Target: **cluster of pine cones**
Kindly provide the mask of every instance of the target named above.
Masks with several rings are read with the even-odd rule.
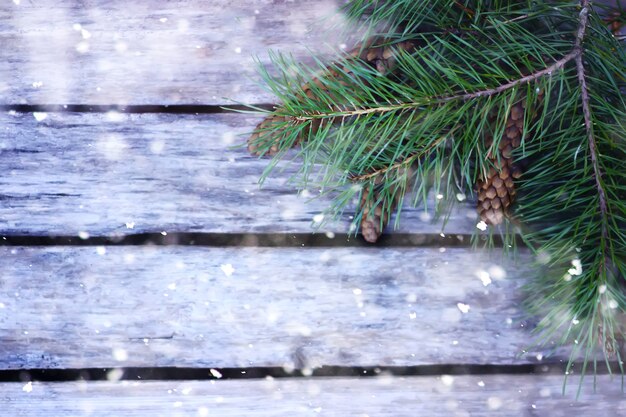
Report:
[[[498,225],[509,215],[516,193],[514,180],[521,176],[522,170],[513,158],[512,153],[521,144],[527,103],[522,95],[508,113],[504,130],[495,141],[494,134],[486,132],[483,138],[490,169],[480,174],[476,186],[478,197],[477,210],[482,221],[489,225]],[[362,188],[359,211],[361,215],[360,228],[364,239],[369,242],[374,242],[380,237],[398,201],[384,201],[375,180],[373,186]],[[417,46],[411,42],[390,43],[383,39],[371,39],[367,42],[353,49],[342,62],[354,60],[377,70],[382,77],[394,72],[396,64],[396,57],[399,50],[410,52]],[[248,140],[248,149],[251,154],[261,155],[259,148],[270,149],[265,155],[274,155],[281,147],[280,141],[267,134],[272,128],[289,122],[285,116],[270,115],[259,124]],[[323,89],[324,85],[319,79],[326,78],[337,78],[339,73],[334,69],[329,69],[302,86],[302,90],[309,99],[315,99],[313,85],[318,89]],[[320,126],[320,120],[315,120],[306,133],[314,133]],[[294,145],[306,139],[306,135],[301,133]],[[342,72],[350,74],[348,68],[344,67]],[[492,120],[497,119],[494,113]]]

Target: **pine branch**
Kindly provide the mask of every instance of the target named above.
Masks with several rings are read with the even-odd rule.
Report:
[[[605,240],[608,238],[607,222],[608,212],[606,201],[605,191],[602,182],[602,174],[597,161],[597,153],[591,118],[590,102],[583,61],[583,48],[582,46],[586,31],[588,18],[589,6],[589,0],[581,0],[580,23],[576,38],[576,42],[574,48],[578,80],[580,85],[583,113],[588,140],[597,191],[598,190],[600,211],[603,218],[602,223],[602,234]]]
[[[409,189],[413,191],[412,205],[424,202],[430,189],[439,196],[476,195],[491,225],[511,216],[503,225],[504,241],[511,242],[517,232],[544,263],[542,270],[529,284],[529,312],[544,316],[537,327],[544,342],[572,343],[572,362],[584,347],[583,368],[596,361],[595,350],[600,344],[607,358],[614,353],[621,361],[618,346],[626,328],[626,286],[626,137],[626,103],[619,90],[626,87],[623,50],[593,11],[589,0],[572,3],[440,0],[431,2],[354,0],[347,6],[353,17],[363,17],[366,25],[383,30],[382,37],[392,43],[408,42],[415,48],[399,48],[394,56],[394,71],[382,72],[366,56],[326,65],[317,61],[318,69],[307,68],[277,56],[281,76],[265,78],[283,104],[270,115],[281,123],[268,125],[264,134],[280,155],[296,142],[302,142],[300,175],[304,184],[310,185],[311,177],[327,192],[337,192],[337,199],[329,211],[336,215],[356,199],[359,207],[354,218],[368,241],[376,240]]]

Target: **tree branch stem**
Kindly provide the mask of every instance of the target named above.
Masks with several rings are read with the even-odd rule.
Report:
[[[581,0],[580,22],[578,30],[574,49],[577,53],[575,59],[578,79],[581,91],[581,97],[583,114],[592,164],[594,172],[595,184],[598,192],[600,213],[602,217],[602,234],[604,238],[608,238],[608,232],[606,224],[606,220],[608,217],[608,211],[605,192],[601,179],[602,175],[597,158],[597,151],[592,122],[591,117],[590,101],[588,89],[586,81],[583,59],[583,51],[582,44],[585,34],[587,25],[589,8],[589,0]]]

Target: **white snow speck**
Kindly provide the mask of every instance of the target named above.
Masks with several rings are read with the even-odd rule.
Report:
[[[354,288],[352,292],[353,292],[354,295],[360,295],[362,294],[362,290],[359,288]]]
[[[484,387],[485,385],[485,384],[482,380],[480,381],[476,384],[480,387]]]
[[[175,290],[176,288],[176,283],[171,283],[166,287],[171,290]]]
[[[441,194],[437,194],[436,198],[438,199],[436,200],[441,200],[445,197]]]
[[[205,417],[209,415],[209,409],[206,407],[199,407],[197,411],[198,416],[201,417]]]
[[[83,26],[79,23],[74,23],[76,24],[72,24],[74,25],[72,26],[75,31],[81,31],[82,27]]]
[[[112,355],[113,353],[113,358],[117,361],[126,361],[128,358],[128,354],[126,350],[119,348],[115,348],[117,349],[113,349]]]
[[[440,253],[444,253],[446,250],[446,248],[444,247],[440,247],[439,250]]]
[[[36,81],[32,83],[32,86],[35,88],[39,88],[43,86],[43,82],[39,81]]]
[[[90,236],[88,232],[84,231],[80,231],[78,234],[79,238],[85,240],[89,238]]]
[[[228,276],[232,276],[235,271],[235,268],[231,265],[233,264],[222,264],[220,267],[220,268],[225,275]]]
[[[6,307],[5,304],[0,302],[0,309],[4,309]]]
[[[175,408],[179,408],[182,407],[183,403],[179,401],[177,401],[173,403],[173,407]]]
[[[161,18],[158,20],[162,23],[164,23],[168,21],[169,20],[165,17]]]
[[[81,35],[83,39],[88,39],[92,37],[91,33],[85,29],[81,29]]]
[[[496,397],[489,397],[487,401],[488,408],[492,410],[495,410],[499,409],[502,405],[502,401],[500,398]]]
[[[617,300],[611,299],[608,303],[609,308],[614,309],[616,309],[618,306]]]
[[[240,54],[242,52],[242,48],[240,47],[236,47],[234,50],[235,53]]]
[[[489,286],[492,282],[489,272],[488,272],[484,270],[480,270],[475,273],[475,274],[481,281],[484,286]]]
[[[410,312],[409,315],[409,317],[411,320],[416,319],[417,315],[416,312]]]
[[[222,378],[222,375],[218,370],[214,369],[210,369],[210,373],[213,377],[218,379]]]
[[[254,14],[258,14],[256,15],[260,14],[260,11],[257,9],[255,9],[254,12]]]
[[[123,53],[127,51],[128,50],[128,46],[125,42],[119,41],[117,43],[116,41],[115,48],[116,52],[121,53]]]
[[[573,267],[568,270],[569,275],[577,275],[575,276],[581,275],[583,271],[581,262],[579,259],[575,259],[571,261],[572,266]]]
[[[462,193],[458,193],[457,192],[456,197],[458,201],[462,201],[466,200],[466,196]]]
[[[329,231],[325,233],[326,237],[330,239],[336,238],[335,237],[335,233],[330,231]]]
[[[600,294],[604,294],[606,292],[607,288],[607,286],[606,285],[602,285],[598,287],[598,291]]]
[[[222,133],[222,142],[225,144],[231,144],[235,142],[236,138],[234,133],[230,131],[229,131]]]
[[[166,236],[167,236],[167,232],[166,231],[162,231],[161,234],[161,235]]]
[[[32,381],[27,382],[22,388],[23,391],[28,393],[32,392]]]
[[[539,352],[536,356],[536,358],[539,362],[540,361],[543,359],[543,355],[540,353]]]
[[[317,214],[313,217],[313,221],[316,223],[321,223],[324,219],[324,215],[322,214]]]
[[[189,395],[191,393],[192,389],[192,388],[187,387],[187,388],[182,389],[182,391],[181,391],[183,395]]]
[[[457,306],[460,311],[465,314],[469,312],[470,308],[470,306],[466,304],[462,303],[457,303]]]
[[[37,121],[39,122],[45,120],[47,117],[47,113],[43,112],[33,112],[33,115],[36,120]]]
[[[452,340],[452,345],[457,345],[460,343],[456,340],[454,340],[453,342]]]
[[[90,47],[88,42],[84,41],[80,42],[76,45],[76,51],[80,53],[85,53],[89,51]]]
[[[322,411],[322,407],[317,407],[313,409],[314,412],[319,413]]]
[[[579,320],[575,318],[572,319],[572,324],[576,325],[579,324]]]
[[[133,229],[135,225],[135,222],[126,222],[125,225],[127,229]]]
[[[488,268],[488,272],[492,278],[493,277],[496,280],[501,280],[505,278],[506,278],[507,274],[505,270],[502,267],[495,265]]]
[[[115,111],[108,111],[105,115],[107,121],[112,122],[121,122],[125,121],[126,117],[125,115],[119,112]]]
[[[487,225],[484,221],[480,221],[476,226],[479,230],[484,231],[487,229]]]
[[[443,233],[440,233],[440,237],[445,237],[445,233],[441,232]]]
[[[106,254],[106,248],[103,246],[98,246],[96,249],[96,253],[101,256]]]
[[[117,382],[115,381],[120,381],[123,376],[124,371],[122,369],[116,368],[117,369],[113,369],[107,373],[107,380],[110,381]]]
[[[420,221],[427,222],[431,221],[432,219],[432,215],[424,211],[421,211],[418,216],[420,220]]]
[[[449,375],[442,375],[441,378],[442,383],[446,386],[452,386],[454,382],[454,377]]]

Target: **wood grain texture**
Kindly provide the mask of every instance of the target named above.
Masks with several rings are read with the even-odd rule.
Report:
[[[509,364],[538,363],[535,351],[516,357],[531,341],[528,325],[518,321],[521,315],[519,301],[529,262],[525,254],[516,265],[463,249],[364,248],[269,248],[121,247],[0,247],[1,270],[0,275],[0,369],[41,368],[80,368],[126,366],[232,367],[273,366],[304,369],[326,365],[351,366],[402,366],[426,364]],[[485,287],[479,275],[491,277],[492,283]],[[460,311],[459,302],[470,306],[467,314]]]
[[[293,54],[297,60],[311,55],[306,49],[321,52],[339,48],[338,31],[313,30],[312,26],[333,15],[339,0],[177,0],[164,2],[159,0],[123,1],[98,0],[74,1],[39,0],[15,2],[5,1],[0,4],[0,103],[5,104],[171,104],[225,104],[233,100],[241,102],[273,102],[274,98],[260,87],[254,56],[258,56],[263,64],[268,62],[267,49],[280,50]]]
[[[561,393],[563,377],[559,375],[531,376],[484,375],[480,376],[406,377],[383,377],[360,379],[300,379],[197,381],[96,382],[34,383],[29,387],[24,383],[0,383],[0,400],[6,415],[25,417],[52,415],[61,417],[89,415],[93,417],[136,416],[174,417],[191,416],[253,416],[261,417],[317,415],[344,417],[412,417],[416,416],[475,417],[485,416],[514,417],[581,417],[618,416],[626,414],[626,399],[618,381],[602,375],[599,379],[598,390],[595,394],[589,377],[586,382],[581,396],[575,399],[576,382],[572,382],[564,397]]]
[[[281,172],[278,168],[260,191],[258,181],[269,161],[250,156],[244,148],[233,149],[235,145],[245,143],[246,133],[252,131],[259,118],[237,114],[202,115],[49,113],[39,122],[29,113],[0,114],[0,165],[4,169],[0,181],[0,233],[32,235],[76,235],[82,231],[92,236],[146,232],[204,232],[227,233],[282,232],[313,233],[312,218],[329,207],[329,198],[310,199],[319,192],[311,188],[308,198],[286,181],[298,170],[295,163]],[[405,208],[398,231],[439,234],[443,228],[441,222],[432,222],[433,210]],[[453,212],[445,233],[473,233],[477,217],[474,208],[466,205]],[[345,232],[349,230],[351,209],[337,222],[319,231]]]

